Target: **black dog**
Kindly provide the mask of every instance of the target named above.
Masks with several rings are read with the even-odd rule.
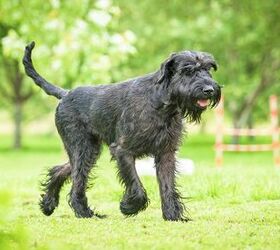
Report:
[[[54,86],[41,77],[34,69],[31,58],[31,52],[36,43],[32,43],[26,47],[23,62],[27,75],[49,95],[61,99],[57,108],[55,118],[57,128],[69,157],[69,163],[52,168],[49,172],[47,181],[43,184],[45,193],[42,197],[40,204],[42,210],[45,215],[51,215],[59,202],[59,193],[64,182],[71,176],[72,184],[69,203],[77,217],[91,217],[96,215],[88,205],[86,194],[88,176],[100,153],[102,143],[106,143],[110,148],[112,156],[117,162],[120,180],[125,185],[125,192],[120,205],[121,212],[126,215],[135,215],[146,208],[149,201],[145,190],[135,170],[135,159],[139,157],[148,156],[154,157],[161,198],[163,218],[167,220],[189,220],[184,215],[184,206],[175,184],[176,163],[175,156],[182,133],[182,121],[184,117],[191,121],[199,122],[201,114],[208,106],[213,107],[219,102],[221,94],[220,86],[213,80],[209,71],[212,67],[216,70],[217,66],[212,56],[206,53],[187,51],[172,54],[161,66],[160,70],[150,74],[117,84],[96,86],[79,87],[69,91]]]

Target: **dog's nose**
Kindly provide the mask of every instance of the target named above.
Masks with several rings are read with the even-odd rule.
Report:
[[[203,90],[204,94],[209,95],[213,93],[214,92],[214,88],[210,85],[208,85],[204,87]]]

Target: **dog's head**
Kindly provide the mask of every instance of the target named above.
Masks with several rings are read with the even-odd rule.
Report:
[[[214,107],[218,104],[221,97],[221,88],[213,78],[210,72],[211,69],[217,70],[217,65],[212,55],[204,52],[184,51],[182,52],[174,53],[162,64],[160,69],[157,74],[157,84],[161,85],[162,89],[168,90],[168,101],[173,104],[176,104],[180,109],[183,115],[193,121],[199,121],[201,113],[208,107]]]

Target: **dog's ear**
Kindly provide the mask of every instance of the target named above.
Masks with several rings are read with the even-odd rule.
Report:
[[[218,66],[215,60],[212,58],[209,62],[209,71],[212,67],[216,72],[218,68]]]
[[[172,76],[173,71],[174,67],[174,60],[176,56],[176,53],[172,53],[161,65],[161,69],[160,67],[157,83],[159,84],[163,82],[165,80],[170,80],[170,79]]]

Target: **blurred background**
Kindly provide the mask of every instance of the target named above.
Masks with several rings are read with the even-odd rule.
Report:
[[[157,70],[162,62],[172,51],[189,50],[198,50],[210,52],[214,55],[220,67],[214,77],[224,86],[225,103],[230,125],[237,127],[248,126],[253,127],[266,121],[268,116],[268,97],[271,93],[280,95],[279,71],[280,61],[280,27],[279,16],[280,2],[272,0],[254,2],[250,1],[202,1],[174,0],[134,1],[120,0],[116,1],[106,0],[61,1],[57,0],[42,1],[32,0],[26,1],[0,0],[0,11],[0,133],[11,136],[9,144],[16,149],[24,145],[21,139],[31,133],[55,133],[53,122],[53,114],[57,101],[53,98],[48,97],[24,74],[21,62],[24,48],[27,43],[34,40],[37,44],[34,53],[34,61],[38,70],[45,78],[58,85],[69,89],[79,85],[109,83],[116,82]],[[201,131],[212,127],[202,123]]]
[[[225,153],[224,167],[220,172],[215,169],[215,153],[214,149],[216,124],[214,111],[206,111],[201,124],[187,125],[188,135],[184,137],[179,157],[192,159],[196,168],[192,176],[182,176],[179,181],[183,195],[194,198],[190,204],[195,222],[188,230],[188,243],[182,236],[183,225],[170,226],[160,221],[160,202],[155,177],[142,177],[151,201],[148,211],[130,220],[124,220],[118,210],[118,204],[123,190],[115,176],[115,162],[111,162],[107,148],[98,162],[96,188],[89,190],[89,198],[111,217],[94,228],[91,222],[74,220],[65,198],[69,190],[69,185],[63,192],[62,204],[51,219],[42,216],[37,205],[39,197],[38,181],[45,168],[61,163],[67,159],[54,125],[54,114],[57,100],[46,95],[25,75],[21,61],[26,43],[33,41],[37,43],[33,53],[33,61],[38,72],[52,83],[67,89],[82,85],[106,84],[120,81],[157,70],[162,62],[174,51],[189,50],[201,50],[213,54],[219,65],[219,70],[212,75],[222,85],[225,103],[225,126],[239,128],[270,127],[269,96],[273,94],[280,97],[280,1],[270,0],[261,1],[199,0],[95,0],[0,0],[0,213],[0,248],[25,249],[56,249],[58,241],[69,249],[104,249],[105,244],[130,249],[136,246],[140,249],[161,249],[162,243],[171,248],[176,244],[179,250],[187,245],[203,249],[215,246],[219,249],[235,248],[244,249],[259,244],[258,249],[279,249],[279,226],[280,174],[273,166],[272,152],[258,153]],[[134,224],[137,220],[145,226],[129,242],[122,228],[131,228],[130,233],[134,233]],[[240,138],[240,143],[271,143],[271,136],[259,138]],[[97,227],[105,229],[98,232],[98,241],[86,236],[96,233]],[[147,240],[146,235],[152,235],[155,227],[157,231],[157,242],[153,236]],[[237,142],[236,138],[224,137],[226,142]],[[113,241],[109,241],[105,231],[116,233],[110,235]],[[164,236],[166,232],[174,234],[172,239]],[[85,245],[77,245],[80,239],[84,239]],[[216,237],[222,233],[223,237]]]

